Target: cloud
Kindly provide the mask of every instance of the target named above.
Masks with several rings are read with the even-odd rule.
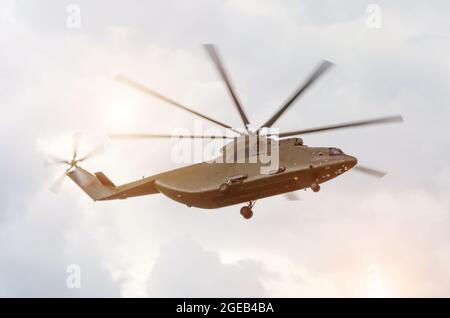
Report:
[[[0,225],[0,247],[1,251],[0,266],[0,295],[4,297],[117,297],[121,296],[120,281],[114,280],[102,260],[102,252],[93,232],[83,222],[83,216],[77,204],[70,207],[49,202],[50,194],[45,195],[41,193],[39,196],[29,199],[27,207],[23,211],[19,211]],[[67,269],[70,264],[80,265],[81,288],[77,289],[68,288],[66,282],[69,276]]]
[[[48,2],[33,4],[23,1],[4,1],[0,10],[0,86],[0,172],[2,176],[0,200],[0,294],[6,296],[240,296],[362,296],[382,293],[392,296],[444,296],[449,294],[448,274],[449,178],[447,127],[450,71],[447,57],[450,49],[447,37],[447,1],[425,10],[419,2],[398,5],[382,2],[383,27],[377,31],[365,28],[365,9],[359,3],[334,6],[325,12],[316,2],[286,4],[231,1],[214,4],[203,0],[174,8],[174,2],[148,2],[135,7],[120,1],[109,2],[107,9],[81,0],[82,28],[76,31],[65,28],[65,7]],[[304,96],[279,123],[282,131],[393,113],[403,113],[406,123],[401,125],[304,136],[308,145],[337,146],[358,157],[360,162],[390,171],[388,177],[377,181],[352,172],[323,185],[321,193],[301,192],[302,202],[285,202],[281,196],[258,201],[251,222],[242,221],[238,205],[212,211],[186,208],[160,195],[115,202],[92,202],[68,179],[59,197],[51,196],[46,189],[63,169],[40,169],[47,151],[66,157],[70,156],[69,133],[79,130],[83,135],[80,152],[85,153],[111,131],[171,132],[174,127],[193,128],[191,116],[115,83],[114,76],[122,72],[204,113],[236,126],[240,121],[218,76],[199,45],[204,42],[217,42],[234,85],[253,124],[265,121],[307,75],[321,57],[337,62],[337,67]],[[90,171],[102,170],[117,184],[174,167],[169,159],[171,142],[155,141],[130,143],[107,142],[107,153],[82,165]],[[66,267],[74,262],[82,268],[82,290],[70,290],[65,287]],[[372,274],[381,275],[384,291],[374,282]]]
[[[224,264],[217,253],[205,250],[197,243],[187,238],[179,238],[161,247],[159,255],[155,263],[150,277],[148,281],[149,297],[264,297],[264,289],[259,279],[263,271],[260,263],[249,260],[242,260],[235,264]]]

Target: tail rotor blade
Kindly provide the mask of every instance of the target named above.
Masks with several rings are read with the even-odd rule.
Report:
[[[380,178],[384,177],[387,173],[382,171],[377,170],[367,167],[359,165],[359,164],[352,168],[355,169],[355,170],[373,177]]]
[[[74,133],[72,137],[72,141],[73,155],[72,160],[76,160],[74,159],[78,156],[77,155],[80,139],[80,133]]]
[[[50,192],[51,191],[56,194],[58,193],[66,176],[68,172],[71,168],[70,166],[60,177],[58,177],[50,188]]]
[[[105,149],[104,144],[100,144],[92,150],[87,154],[78,160],[78,162],[81,162],[89,158],[91,158],[101,154],[105,152]]]
[[[66,164],[71,164],[68,161],[55,156],[49,155],[45,161],[44,160],[44,165],[47,166],[51,165]]]
[[[81,134],[77,133],[73,135],[72,143],[73,151],[73,155],[71,160],[64,160],[55,156],[49,156],[48,160],[43,163],[47,165],[54,164],[64,164],[68,165],[68,167],[61,176],[58,177],[53,184],[49,189],[54,193],[58,193],[66,176],[71,169],[76,168],[78,163],[101,153],[104,151],[104,146],[102,143],[93,149],[84,156],[77,160],[78,149],[80,140],[80,135]]]

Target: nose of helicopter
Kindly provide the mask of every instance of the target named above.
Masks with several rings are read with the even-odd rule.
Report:
[[[353,168],[357,163],[358,161],[356,157],[348,155],[345,155],[345,161],[348,168],[349,169]]]
[[[357,164],[357,160],[358,159],[353,156],[347,155],[346,154],[334,159],[335,161],[330,162],[329,168],[330,167],[335,173],[335,175],[339,175],[348,171],[352,168]]]

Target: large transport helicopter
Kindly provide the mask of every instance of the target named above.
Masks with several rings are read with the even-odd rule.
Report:
[[[224,67],[214,46],[205,44],[206,50],[223,80],[244,125],[244,130],[239,130],[194,110],[156,92],[124,76],[117,76],[119,81],[144,93],[150,95],[233,132],[235,136],[218,136],[184,135],[175,137],[184,138],[221,139],[232,141],[223,147],[222,155],[226,156],[227,151],[244,148],[247,159],[243,161],[223,160],[199,163],[161,173],[117,186],[101,172],[92,174],[77,165],[100,151],[98,147],[82,158],[77,158],[78,138],[74,140],[72,160],[64,160],[53,157],[52,163],[63,163],[69,166],[62,176],[56,181],[54,189],[58,188],[65,176],[69,177],[95,201],[113,200],[161,193],[174,200],[188,206],[206,209],[214,209],[237,204],[246,203],[239,211],[246,220],[253,216],[252,209],[256,200],[271,196],[291,193],[297,190],[310,188],[315,192],[319,192],[321,184],[343,174],[353,168],[371,176],[382,177],[386,173],[358,165],[356,157],[347,154],[335,147],[312,147],[304,145],[301,137],[292,137],[318,132],[355,127],[383,124],[403,121],[400,115],[365,120],[279,133],[276,139],[262,132],[266,129],[271,128],[275,123],[310,86],[334,64],[324,60],[306,80],[280,108],[277,112],[258,129],[253,131],[249,128],[250,122],[233,88]],[[266,149],[272,149],[273,143],[278,143],[278,165],[276,170],[262,172],[263,164],[258,160],[250,160],[254,156],[259,157],[259,147],[264,142]],[[136,134],[110,134],[112,139],[154,138],[174,138],[169,134]]]

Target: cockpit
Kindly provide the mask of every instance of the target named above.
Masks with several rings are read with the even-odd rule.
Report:
[[[329,155],[332,156],[344,155],[343,151],[341,149],[335,148],[329,148]]]

